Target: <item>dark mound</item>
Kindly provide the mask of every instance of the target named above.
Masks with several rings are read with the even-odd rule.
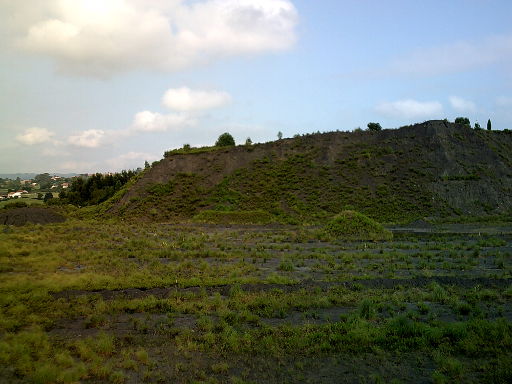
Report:
[[[25,208],[18,208],[0,211],[0,224],[21,226],[27,223],[40,224],[44,224],[64,222],[66,218],[47,208],[35,207],[27,207]]]
[[[176,152],[155,163],[121,193],[102,208],[108,215],[164,222],[188,220],[204,211],[267,211],[281,223],[322,223],[348,207],[380,222],[406,222],[425,217],[442,217],[463,215],[478,216],[505,214],[512,208],[512,131],[492,131],[476,130],[444,121],[429,121],[421,124],[379,131],[318,133],[262,144],[224,148],[197,149],[189,153]]]

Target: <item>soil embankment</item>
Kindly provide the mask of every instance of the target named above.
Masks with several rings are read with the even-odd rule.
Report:
[[[275,215],[280,222],[313,222],[330,217],[346,209],[358,211],[380,222],[401,222],[420,218],[459,215],[493,215],[508,213],[512,208],[512,135],[510,131],[488,131],[476,130],[444,121],[430,121],[420,124],[377,132],[335,132],[304,135],[263,144],[225,148],[198,149],[189,153],[172,153],[151,167],[108,210],[109,215],[134,218],[143,218],[149,221],[166,222],[191,218],[204,210],[225,211],[265,211]]]
[[[0,211],[0,225],[10,225],[21,226],[28,223],[39,224],[46,224],[63,222],[67,219],[49,208],[33,207],[26,207],[22,208],[17,208],[4,210]]]

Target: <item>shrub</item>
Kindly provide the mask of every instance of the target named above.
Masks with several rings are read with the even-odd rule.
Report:
[[[455,124],[461,125],[468,128],[471,128],[471,124],[469,119],[466,117],[457,117],[455,120]]]
[[[366,240],[387,240],[392,238],[392,233],[389,231],[383,228],[383,226],[372,219],[356,211],[346,210],[336,216],[324,227],[323,231],[328,237],[337,238],[342,238]]]
[[[15,201],[5,204],[4,208],[6,209],[10,209],[19,208],[28,207],[28,205],[26,202],[22,201]]]
[[[358,309],[359,316],[363,319],[368,320],[374,319],[373,318],[375,317],[376,313],[375,305],[372,300],[366,299],[365,299],[359,304]]]
[[[236,144],[232,135],[226,132],[226,133],[221,134],[218,138],[215,144],[217,146],[224,147],[229,146],[233,146]]]
[[[369,131],[381,131],[382,129],[381,125],[379,123],[370,122],[367,126]]]

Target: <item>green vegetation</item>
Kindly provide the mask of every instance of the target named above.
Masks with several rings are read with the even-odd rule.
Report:
[[[13,201],[7,201],[2,208],[7,209],[22,208],[30,206],[26,202],[20,199],[17,199]]]
[[[471,123],[469,119],[470,118],[464,117],[457,117],[455,120],[455,124],[457,124],[467,128],[471,128]]]
[[[166,153],[166,158],[118,186],[98,174],[61,196],[87,207],[64,205],[39,211],[65,213],[68,221],[49,225],[33,224],[17,227],[0,225],[0,383],[227,383],[338,382],[341,374],[346,382],[461,382],[504,383],[512,379],[512,250],[511,213],[505,199],[494,206],[492,196],[505,196],[512,159],[510,133],[469,130],[443,122],[430,122],[380,134],[366,132],[305,135],[273,143],[236,147],[183,148]],[[460,160],[451,168],[439,156],[430,131],[442,130],[443,153]],[[463,188],[473,197],[461,204]],[[5,218],[14,211],[1,209]]]
[[[223,211],[266,211],[280,223],[321,225],[342,210],[355,210],[381,223],[403,223],[426,217],[445,218],[469,215],[501,215],[510,203],[498,197],[508,193],[507,180],[512,162],[512,141],[507,133],[469,130],[451,123],[434,121],[387,131],[385,136],[364,132],[357,133],[339,132],[306,135],[270,143],[235,147],[184,148],[166,153],[166,158],[154,165],[156,171],[146,173],[129,190],[124,198],[103,211],[125,218],[162,221],[189,220],[204,210]],[[438,145],[430,139],[437,134],[443,134],[443,151],[447,151],[450,161],[450,166],[439,156],[433,156]],[[470,192],[462,196],[457,192],[462,188]]]
[[[121,173],[109,174],[105,175],[98,173],[86,178],[79,177],[74,179],[68,191],[61,192],[59,196],[63,204],[68,203],[78,206],[82,206],[95,205],[104,202],[113,196],[125,186],[137,173],[134,171],[122,171]]]
[[[20,207],[25,205],[30,206],[38,206],[43,204],[44,203],[42,199],[38,199],[36,194],[27,194],[29,195],[25,195],[21,198],[15,199],[10,199],[2,201],[0,201],[0,209],[4,208],[5,207],[16,207],[17,204],[20,204]],[[13,204],[14,202],[14,205],[10,205]]]
[[[362,214],[354,211],[346,210],[337,215],[325,225],[323,230],[326,235],[335,238],[350,239],[373,240],[388,240],[392,238],[392,233],[384,228],[382,225]]]
[[[263,225],[272,223],[275,220],[272,215],[267,212],[261,210],[251,211],[221,211],[205,210],[194,216],[193,221],[202,223],[221,224],[256,224]]]
[[[100,383],[155,382],[227,382],[231,376],[247,382],[279,382],[284,369],[293,381],[316,380],[319,367],[334,382],[339,372],[338,362],[353,367],[347,378],[357,380],[380,372],[384,381],[398,380],[504,382],[510,378],[512,327],[508,312],[512,298],[512,265],[510,261],[511,233],[496,235],[455,233],[397,234],[392,241],[376,242],[318,241],[316,227],[262,227],[257,228],[189,225],[103,223],[72,220],[47,227],[29,225],[0,232],[0,382],[15,382],[16,377],[32,383],[73,383],[87,379]],[[374,229],[376,224],[356,214],[343,213],[360,223]],[[417,366],[416,359],[427,362],[425,366]]]
[[[380,124],[381,123],[377,123],[371,122],[367,124],[367,126],[369,131],[381,131],[382,129],[382,128]]]
[[[509,310],[512,298],[511,234],[503,227],[500,234],[435,232],[429,233],[396,233],[392,240],[370,243],[318,239],[318,228],[281,226],[268,227],[181,225],[85,221],[71,220],[65,223],[47,226],[1,227],[0,236],[0,382],[65,383],[88,381],[103,383],[154,382],[281,382],[283,371],[293,382],[318,381],[320,369],[327,381],[337,381],[341,367],[351,366],[346,379],[371,381],[379,371],[383,381],[433,381],[506,382],[510,377],[512,328]],[[350,214],[361,225],[376,228],[360,215]]]
[[[490,131],[492,130],[492,124],[490,119],[488,119],[487,126],[487,130]]]
[[[224,147],[235,146],[235,142],[233,136],[230,134],[226,132],[226,133],[221,134],[218,138],[215,144],[215,146],[220,147]]]

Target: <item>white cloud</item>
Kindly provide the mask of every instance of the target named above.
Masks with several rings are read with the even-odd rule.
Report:
[[[145,161],[152,162],[160,159],[162,156],[157,156],[153,154],[148,153],[136,152],[128,152],[130,153],[123,154],[117,157],[113,158],[107,160],[106,163],[110,168],[111,171],[117,171],[125,169],[135,169],[139,167],[143,167]]]
[[[474,102],[455,96],[451,96],[449,99],[451,105],[454,110],[458,112],[475,112],[477,108]]]
[[[92,129],[83,131],[68,137],[67,142],[75,146],[92,149],[101,147],[118,141],[118,140],[139,134],[146,133],[166,132],[172,130],[178,130],[195,125],[196,120],[187,114],[164,114],[148,111],[143,111],[136,114],[131,125],[125,129],[104,131],[97,129]]]
[[[415,75],[434,75],[471,70],[491,65],[499,64],[503,64],[506,68],[512,66],[512,35],[501,35],[499,36],[494,36],[478,41],[462,41],[435,47],[420,49],[395,61],[392,65],[393,70],[396,72]]]
[[[187,87],[181,87],[183,88],[170,89],[165,93],[162,99],[162,104],[169,109],[180,111],[196,111],[221,107],[226,105],[231,101],[231,97],[227,92],[215,91],[193,90]]]
[[[376,111],[381,114],[388,117],[404,119],[423,118],[439,118],[439,114],[443,111],[442,105],[437,101],[422,102],[410,99],[405,100],[401,100],[393,102],[383,102],[376,107]]]
[[[0,22],[10,23],[11,39],[17,38],[19,48],[53,58],[61,70],[71,73],[99,76],[108,76],[118,72],[139,69],[152,69],[174,71],[229,56],[263,53],[288,49],[296,42],[295,28],[298,21],[298,13],[291,0],[205,0],[197,1],[175,0],[46,0],[42,2],[38,0],[6,0],[0,7]],[[31,13],[25,10],[33,6]]]
[[[68,142],[73,145],[80,147],[91,148],[95,148],[99,147],[104,144],[105,144],[106,134],[104,130],[90,129],[92,130],[87,130],[80,133],[76,135],[71,136],[68,138]]]
[[[131,127],[127,133],[144,132],[164,132],[170,130],[177,130],[189,126],[194,125],[195,121],[187,115],[183,114],[162,114],[149,111],[143,111],[136,114]]]
[[[28,145],[32,145],[44,143],[52,141],[52,137],[54,136],[54,132],[52,132],[45,128],[33,127],[25,130],[23,134],[16,136],[16,140],[24,144]]]

